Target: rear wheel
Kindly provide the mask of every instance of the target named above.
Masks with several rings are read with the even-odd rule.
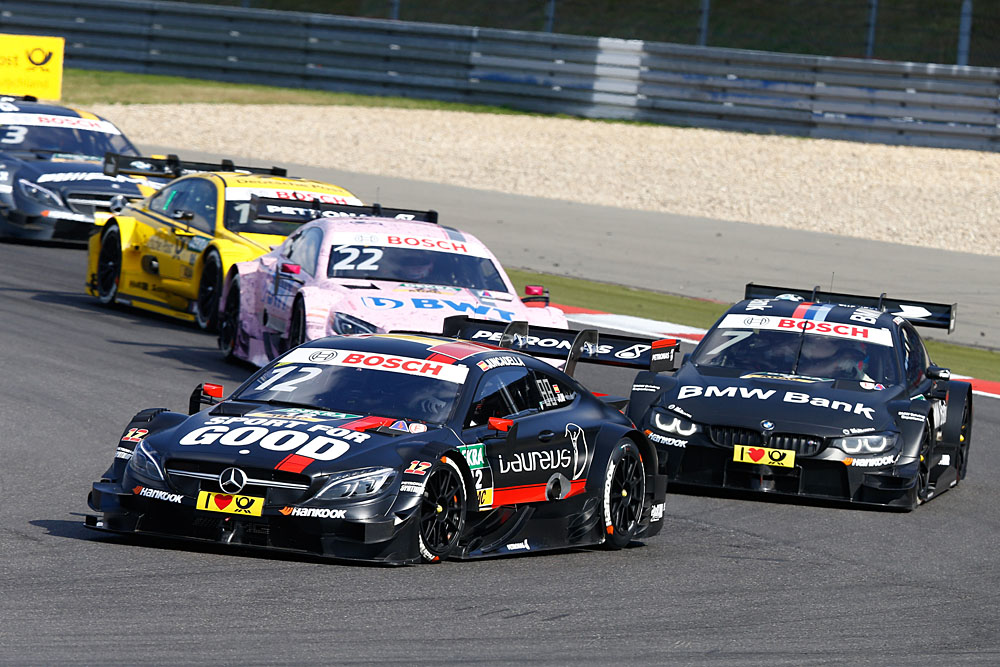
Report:
[[[958,429],[958,433],[953,435],[957,446],[956,462],[955,465],[957,473],[957,479],[962,480],[966,476],[971,439],[972,423],[972,397],[971,394],[966,397],[962,413],[960,425]]]
[[[216,252],[209,252],[204,259],[202,274],[198,293],[195,320],[198,327],[205,330],[214,330],[218,325],[219,315],[218,311],[219,299],[223,281],[221,260]]]
[[[447,457],[443,457],[431,469],[427,477],[419,511],[419,530],[418,545],[420,556],[424,562],[437,562],[449,556],[457,547],[464,527],[467,508],[467,497],[465,484],[461,473],[456,463]]]
[[[97,297],[101,303],[110,304],[114,302],[118,292],[122,262],[122,254],[120,230],[116,225],[111,225],[106,229],[102,238],[98,258],[96,273],[96,281]]]
[[[614,549],[619,549],[628,545],[639,531],[645,498],[645,473],[639,450],[635,443],[628,439],[622,439],[617,445],[609,461],[604,487],[603,514],[606,535],[605,546]]]
[[[288,349],[291,349],[306,342],[306,327],[305,308],[302,299],[299,298],[294,301],[291,320],[289,324]]]
[[[240,292],[239,275],[234,275],[227,293],[224,309],[219,322],[219,346],[228,361],[235,358],[234,352],[240,327]]]

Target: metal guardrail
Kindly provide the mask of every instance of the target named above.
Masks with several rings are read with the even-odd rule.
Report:
[[[625,40],[167,2],[124,0],[0,0],[0,33],[60,35],[66,38],[66,65],[76,68],[176,75],[206,79],[505,106],[524,110],[733,130],[926,146],[1000,151],[1000,69],[795,55]]]

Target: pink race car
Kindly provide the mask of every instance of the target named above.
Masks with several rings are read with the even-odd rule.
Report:
[[[305,223],[273,251],[258,258],[234,264],[226,276],[220,301],[220,347],[228,358],[240,358],[260,366],[300,343],[331,335],[411,331],[441,333],[445,318],[456,315],[561,328],[569,326],[561,309],[549,306],[547,293],[540,286],[529,286],[523,299],[518,297],[510,280],[493,254],[474,236],[437,224],[437,212],[322,203],[291,205],[285,200],[261,198],[252,201],[257,218]]]

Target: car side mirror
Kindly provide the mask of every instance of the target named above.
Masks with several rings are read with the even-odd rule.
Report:
[[[201,410],[202,406],[219,404],[224,394],[224,385],[209,383],[204,383],[196,386],[189,399],[189,414],[193,415]]]
[[[523,303],[540,303],[544,306],[548,306],[550,302],[549,291],[540,285],[527,285],[525,288],[525,296],[521,299]]]
[[[301,275],[301,266],[297,264],[291,263],[281,263],[280,272],[284,274],[295,275]]]
[[[929,365],[926,371],[926,375],[929,379],[936,380],[944,380],[946,381],[951,379],[951,370],[933,365]]]
[[[194,215],[193,211],[181,209],[172,212],[171,217],[176,220],[184,221],[188,221],[194,219]]]

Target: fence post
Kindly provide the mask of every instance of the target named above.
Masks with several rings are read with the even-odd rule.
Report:
[[[556,6],[556,0],[548,0],[545,12],[545,25],[543,31],[548,33],[552,33],[554,29],[554,25]]]
[[[399,18],[400,0],[390,0],[390,5],[389,18],[392,20],[398,20]]]
[[[970,46],[970,38],[972,19],[972,0],[963,0],[961,7],[957,59],[957,65],[962,66],[967,66]]]
[[[697,46],[705,46],[707,43],[707,36],[709,24],[709,20],[711,0],[702,0],[699,21],[699,29],[697,41]]]
[[[874,47],[877,18],[878,4],[878,0],[869,0],[869,16],[867,29],[866,50],[866,59],[872,59],[874,55]]]

